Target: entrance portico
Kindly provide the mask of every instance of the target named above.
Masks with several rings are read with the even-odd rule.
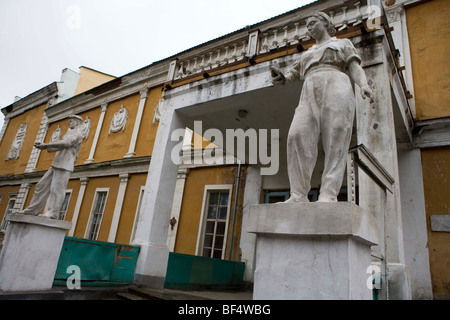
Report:
[[[246,276],[248,281],[252,281],[255,238],[247,233],[245,223],[249,205],[260,203],[260,195],[249,195],[250,190],[267,189],[289,189],[286,166],[286,142],[290,124],[299,99],[302,83],[298,81],[288,86],[272,86],[269,68],[272,61],[268,60],[258,63],[175,87],[165,91],[160,109],[161,117],[148,177],[145,196],[140,215],[134,244],[141,244],[141,252],[136,271],[136,281],[141,284],[154,287],[163,287],[167,264],[168,250],[166,243],[173,197],[177,178],[178,166],[172,162],[172,151],[180,141],[172,141],[172,132],[177,129],[189,128],[195,130],[195,120],[202,123],[200,135],[209,129],[216,129],[226,138],[226,130],[279,130],[279,141],[267,142],[273,146],[279,144],[279,169],[276,175],[260,176],[257,169],[263,167],[260,162],[252,166],[252,172],[247,179],[241,239],[242,259],[246,261]],[[358,176],[359,204],[374,216],[380,227],[380,246],[374,249],[374,262],[382,260],[389,266],[395,281],[393,294],[398,298],[410,298],[410,289],[407,268],[405,264],[398,162],[396,137],[401,133],[408,138],[410,126],[404,100],[397,98],[405,94],[398,86],[398,75],[391,70],[395,67],[384,29],[351,38],[362,58],[364,68],[376,95],[375,103],[371,105],[359,97],[359,88],[355,88],[357,100],[356,127],[353,131],[352,145],[363,143],[375,156],[395,180],[394,194],[388,194],[385,202],[381,200],[381,194],[374,183],[362,173]],[[296,53],[275,58],[285,72],[302,53]],[[313,186],[319,186],[323,155],[319,155],[318,163],[312,181]],[[236,156],[235,150],[227,150],[226,140],[219,147]],[[251,147],[246,139],[245,151],[249,151]],[[385,223],[381,214],[385,209],[387,214]],[[251,163],[246,153],[246,164]]]

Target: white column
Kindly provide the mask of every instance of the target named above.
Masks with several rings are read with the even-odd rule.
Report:
[[[256,235],[252,233],[247,232],[249,214],[250,210],[250,206],[260,204],[262,187],[262,178],[260,174],[260,170],[252,167],[248,167],[247,172],[245,187],[243,209],[242,227],[240,245],[242,253],[242,260],[246,265],[245,269],[244,280],[248,282],[253,282],[254,277],[255,261]]]
[[[178,165],[172,162],[171,155],[173,148],[179,144],[179,141],[171,141],[172,132],[177,129],[183,129],[187,126],[181,115],[176,112],[172,106],[168,106],[165,104],[161,106],[161,119],[157,134],[151,162],[149,169],[144,198],[139,217],[135,238],[133,244],[140,245],[141,249],[135,272],[135,281],[139,284],[156,288],[163,288],[165,280],[167,266],[169,253],[167,245],[167,236],[174,195],[175,186],[177,181]]]
[[[36,168],[41,151],[40,149],[36,148],[33,147],[25,172],[28,173],[34,172]],[[35,141],[36,142],[44,142],[48,129],[48,118],[45,112],[45,110],[40,124],[40,125]],[[53,97],[48,102],[46,108],[48,108],[56,102],[57,98]]]
[[[72,237],[73,237],[77,223],[77,222],[79,215],[85,192],[89,179],[90,178],[80,178],[81,184],[78,195],[77,200],[75,207],[74,212],[72,219],[72,226],[70,230],[68,235]]]
[[[414,98],[408,99],[411,109],[412,114],[415,118],[416,113],[415,109],[414,88],[412,73],[412,67],[410,49],[406,18],[406,14],[403,3],[389,7],[385,7],[385,12],[386,12],[389,24],[394,29],[391,33],[396,47],[400,52],[399,62],[401,67],[405,67],[405,71],[399,71],[403,73],[407,88],[407,89]]]
[[[94,138],[94,140],[92,144],[90,152],[89,157],[85,163],[85,164],[89,164],[94,162],[94,156],[96,148],[101,131],[104,120],[105,114],[107,110],[108,104],[105,104],[101,106],[101,114],[97,126]]]
[[[24,209],[24,205],[28,195],[31,185],[30,183],[23,183],[20,187],[19,191],[17,195],[13,210],[13,212],[19,212],[23,210]]]
[[[168,237],[167,244],[170,252],[173,252],[175,246],[177,233],[180,217],[182,203],[184,192],[185,185],[187,176],[189,172],[189,169],[179,169],[174,195],[174,198],[171,215],[171,220],[175,224],[171,225],[168,231]]]
[[[357,142],[365,145],[374,156],[395,180],[392,194],[388,192],[386,196],[386,218],[383,217],[382,190],[362,172],[359,176],[359,184],[360,206],[375,216],[380,226],[384,224],[385,228],[380,228],[380,246],[377,250],[382,253],[386,252],[385,260],[388,266],[389,295],[390,299],[410,299],[410,287],[408,281],[408,272],[405,263],[401,210],[397,148],[393,109],[396,108],[392,99],[390,83],[390,71],[386,41],[385,36],[382,43],[374,43],[369,45],[371,50],[360,50],[363,62],[367,63],[364,69],[370,84],[375,94],[375,102],[371,105],[368,101],[361,98],[359,86],[355,86],[356,94]],[[365,53],[374,53],[372,56]]]
[[[122,209],[124,199],[128,181],[130,175],[126,174],[122,174],[124,175],[120,175],[120,184],[116,201],[115,208],[109,234],[108,241],[109,242],[114,243],[116,238],[118,228]]]
[[[30,173],[35,171],[40,154],[41,150],[37,148],[33,147],[25,172]],[[48,118],[46,114],[44,112],[40,125],[35,141],[35,143],[38,142],[44,142],[45,137],[47,133],[48,127]],[[51,105],[50,101],[48,105]]]
[[[129,151],[128,152],[125,156],[124,158],[131,158],[135,156],[135,149],[139,132],[140,127],[143,114],[148,95],[149,89],[147,88],[140,92],[141,95],[140,102],[133,131],[129,147]]]
[[[420,149],[412,149],[409,144],[399,144],[399,169],[402,211],[403,221],[405,249],[405,258],[411,278],[412,299],[415,300],[433,299],[430,269],[430,264],[428,247],[427,226],[423,183],[421,153]]]

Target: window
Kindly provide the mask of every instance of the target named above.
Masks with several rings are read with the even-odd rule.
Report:
[[[288,200],[290,196],[290,194],[288,191],[284,191],[282,192],[266,192],[265,201],[266,204],[272,204],[282,202],[284,202]]]
[[[290,192],[287,190],[283,191],[265,191],[265,203],[268,204],[283,202],[287,201],[290,197]],[[312,188],[308,195],[308,198],[310,202],[317,202],[319,197],[319,189],[317,188]],[[341,201],[346,202],[347,200],[347,188],[342,188],[338,196],[338,201]],[[358,194],[358,189],[357,192]]]
[[[88,230],[87,239],[92,240],[97,240],[100,228],[105,207],[107,199],[108,191],[104,190],[97,190],[91,214],[89,227]]]
[[[228,220],[230,208],[230,196],[233,186],[220,186],[223,190],[217,190],[218,185],[215,190],[207,186],[205,190],[203,215],[201,230],[198,245],[197,254],[206,257],[219,259],[223,259],[225,254],[228,224]]]
[[[3,217],[3,220],[0,229],[2,232],[6,231],[7,226],[7,222],[6,218],[12,211],[14,207],[16,199],[16,195],[10,195],[5,213]]]
[[[71,196],[72,192],[71,189],[70,191],[66,191],[65,196],[63,203],[59,212],[58,219],[59,220],[63,220],[64,222],[66,215],[67,211]]]

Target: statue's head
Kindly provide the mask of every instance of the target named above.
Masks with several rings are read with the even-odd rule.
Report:
[[[317,39],[318,35],[313,33],[316,31],[313,29],[312,25],[317,24],[321,24],[329,35],[333,37],[336,33],[335,27],[330,17],[326,14],[322,12],[316,12],[307,19],[306,23],[308,30],[308,34],[315,39]],[[317,26],[314,28],[319,28],[322,26]]]
[[[67,118],[69,122],[69,128],[73,129],[74,128],[82,124],[83,122],[83,118],[77,115],[71,115],[67,117]]]

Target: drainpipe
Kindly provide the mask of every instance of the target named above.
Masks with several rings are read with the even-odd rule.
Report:
[[[231,233],[231,237],[229,247],[228,260],[230,260],[231,262],[232,256],[233,241],[235,229],[236,216],[238,203],[239,185],[240,185],[241,171],[241,160],[238,160],[238,172],[236,181],[235,194],[234,208],[233,213],[233,217]]]

